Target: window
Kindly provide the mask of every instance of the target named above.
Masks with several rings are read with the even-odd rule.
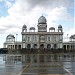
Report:
[[[44,42],[45,40],[45,38],[42,34],[40,37],[40,42]]]
[[[23,35],[23,41],[25,41],[25,35]]]
[[[50,41],[50,37],[48,37],[48,41]]]
[[[37,41],[37,37],[35,37],[35,41]]]
[[[58,36],[61,38],[58,40],[62,41],[63,40],[62,35]]]
[[[30,37],[28,37],[28,41],[30,41]]]
[[[54,41],[56,41],[56,37],[54,37]]]

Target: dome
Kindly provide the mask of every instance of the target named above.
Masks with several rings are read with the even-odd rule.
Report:
[[[55,30],[55,28],[54,27],[50,27],[49,30]]]
[[[23,28],[27,28],[27,27],[24,23]]]
[[[11,38],[15,38],[14,35],[10,34],[7,36],[7,39]]]
[[[62,28],[61,24],[60,26],[59,24],[58,28]]]
[[[38,19],[38,23],[41,24],[46,24],[46,22],[47,22],[45,17],[43,16],[42,16]]]
[[[75,34],[73,35],[70,36],[71,39],[75,39]]]
[[[35,28],[34,27],[30,27],[30,30],[35,30]]]

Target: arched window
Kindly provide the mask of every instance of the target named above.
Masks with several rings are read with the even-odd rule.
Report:
[[[70,50],[70,45],[67,45],[67,50]]]
[[[44,45],[42,43],[40,46],[41,49],[44,49]]]
[[[50,41],[50,37],[48,37],[48,41]]]
[[[34,49],[38,48],[37,47],[37,44],[34,44]]]
[[[27,46],[27,49],[30,49],[31,47],[31,45],[29,43]]]
[[[63,46],[64,50],[66,50],[66,45]]]
[[[50,49],[51,47],[50,43],[49,45],[48,43],[47,48]]]

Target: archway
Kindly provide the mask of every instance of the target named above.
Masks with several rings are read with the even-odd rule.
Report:
[[[48,43],[47,48],[50,49],[51,47],[50,43],[49,45]]]
[[[37,44],[34,44],[34,49],[38,48],[37,47]]]
[[[41,44],[40,47],[42,49],[44,49],[44,44]]]
[[[31,45],[29,43],[27,46],[27,49],[30,49],[31,47]]]
[[[64,44],[63,49],[66,50],[66,45],[65,46]]]

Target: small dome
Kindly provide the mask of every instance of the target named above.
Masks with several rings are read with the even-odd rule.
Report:
[[[35,30],[35,28],[34,27],[30,27],[30,30]]]
[[[27,27],[24,23],[23,28],[27,28]]]
[[[62,28],[61,24],[60,26],[59,24],[58,28]]]
[[[71,39],[75,39],[75,34],[73,35],[70,36]]]
[[[38,24],[46,24],[46,22],[47,22],[45,17],[43,16],[41,16],[38,20]]]
[[[11,38],[15,38],[14,35],[10,34],[7,36],[7,39]]]
[[[55,30],[55,28],[54,27],[50,27],[49,30]]]

